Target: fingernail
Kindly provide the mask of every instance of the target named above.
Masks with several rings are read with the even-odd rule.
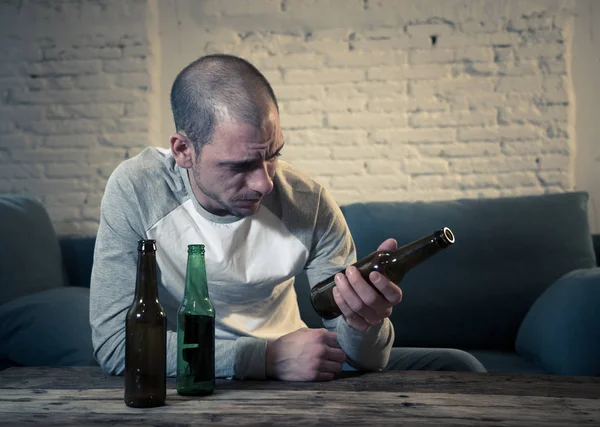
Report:
[[[336,281],[340,281],[341,280],[343,275],[341,274],[343,273],[339,273],[335,275],[335,279]]]
[[[339,290],[335,287],[334,287],[332,292],[334,296],[339,296]]]
[[[381,278],[380,274],[373,272],[371,275],[371,281],[374,283],[379,283],[381,279]]]

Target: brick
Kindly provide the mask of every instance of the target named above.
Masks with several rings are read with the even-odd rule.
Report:
[[[501,76],[509,76],[509,77],[533,75],[539,74],[540,70],[536,62],[532,61],[523,61],[517,65],[510,63],[502,63],[498,64],[497,74]]]
[[[570,156],[562,154],[546,154],[540,157],[540,165],[539,163],[540,170],[549,170],[553,169],[564,170],[569,170],[571,161]]]
[[[335,160],[329,159],[317,160],[311,159],[313,160],[298,160],[294,162],[294,166],[300,170],[305,171],[309,174],[313,175],[334,176],[342,174],[361,174],[364,170],[364,160]]]
[[[457,78],[455,79],[447,79],[439,81],[419,81],[411,82],[411,94],[416,97],[423,97],[423,96],[461,94],[460,95],[478,93],[488,93],[492,91],[492,85],[489,79],[477,78]]]
[[[97,136],[92,134],[88,134],[84,135],[66,135],[48,136],[44,138],[44,142],[43,146],[46,147],[58,148],[61,147],[69,148],[84,147],[89,147],[97,144],[98,140]]]
[[[68,221],[75,221],[81,218],[81,213],[79,208],[68,207],[62,206],[47,206],[46,209],[49,215],[53,222]]]
[[[85,162],[87,153],[86,149],[81,149],[79,150],[70,148],[57,150],[58,149],[38,148],[34,150],[17,148],[19,149],[11,149],[11,157],[15,162],[22,163],[33,163],[37,164],[52,163],[81,163]]]
[[[152,54],[152,49],[151,45],[147,44],[140,44],[136,45],[128,45],[123,48],[123,57],[139,57],[144,58]]]
[[[329,113],[327,116],[327,122],[329,127],[340,128],[376,128],[405,127],[407,123],[404,115],[396,114],[380,114],[365,112],[359,114],[357,113]]]
[[[101,132],[110,132],[116,130],[117,126],[114,120],[82,119],[73,119],[75,120],[65,119],[60,120],[50,120],[31,122],[27,128],[35,133],[42,135],[55,134],[67,135],[76,134],[87,134]]]
[[[336,40],[320,39],[315,37],[310,39],[303,43],[306,50],[319,54],[332,55],[338,54],[342,55],[349,52],[350,46],[349,42],[346,40]],[[346,64],[339,64],[340,66],[344,66]]]
[[[359,158],[360,159],[372,159],[381,157],[385,156],[386,152],[385,147],[374,145],[366,145],[368,146],[356,147],[351,150],[344,146],[342,147],[333,147],[331,151],[331,158],[335,160],[351,160]]]
[[[25,105],[6,105],[0,104],[0,117],[5,120],[9,120],[14,121],[22,120],[27,122],[36,120],[40,120],[44,118],[46,111],[46,107],[42,106],[32,105],[23,106]]]
[[[490,126],[495,124],[496,120],[496,114],[493,112],[480,112],[458,111],[452,112],[413,113],[409,115],[409,122],[411,126],[416,128],[427,127],[448,127],[469,125],[470,126]]]
[[[503,77],[498,80],[494,88],[494,91],[499,92],[539,92],[542,90],[543,78],[539,76],[528,76],[524,77]]]
[[[148,118],[139,118],[122,118],[117,121],[117,131],[125,133],[138,132],[144,132],[148,130],[149,126],[149,122]]]
[[[53,90],[68,90],[75,89],[75,84],[72,76],[66,76],[62,77],[53,77],[47,78],[47,85],[48,89]]]
[[[454,34],[455,30],[450,25],[444,24],[421,24],[419,25],[408,25],[406,28],[406,33],[413,37],[428,37],[431,35],[444,36],[448,36]]]
[[[482,62],[486,62],[493,61],[494,53],[492,47],[483,47],[468,46],[459,48],[455,49],[454,60],[457,61],[465,61]]]
[[[291,144],[302,145],[307,145],[312,144],[338,146],[343,145],[349,146],[356,145],[363,145],[368,143],[368,133],[364,130],[344,130],[320,129],[315,131],[311,130],[292,130],[285,132],[286,141]]]
[[[418,174],[444,174],[448,172],[448,161],[444,159],[435,159],[431,158],[429,159],[407,159],[403,160],[402,171],[411,175]]]
[[[537,62],[542,73],[547,74],[563,75],[567,74],[567,66],[566,61],[562,60],[553,59],[547,58],[538,58]]]
[[[201,8],[202,15],[206,16],[217,15],[244,16],[242,17],[270,14],[275,14],[281,11],[280,0],[228,0],[227,2],[223,2],[220,0],[203,0]]]
[[[453,62],[455,55],[454,50],[450,49],[444,49],[432,48],[434,49],[420,50],[409,50],[408,61],[411,64],[442,63]]]
[[[535,127],[527,126],[502,126],[498,128],[498,134],[502,140],[511,141],[520,141],[535,140],[539,139],[540,135],[540,129]]]
[[[36,179],[42,177],[41,170],[42,166],[35,164],[3,164],[0,168],[0,179],[28,179],[32,178]]]
[[[122,117],[124,114],[124,104],[83,104],[81,105],[52,105],[48,107],[47,116],[49,118],[68,118],[72,119],[77,118],[100,118],[109,119]]]
[[[460,27],[464,33],[494,33],[500,30],[500,19],[487,19],[483,19],[469,20],[460,23]]]
[[[327,54],[326,62],[329,67],[368,67],[376,65],[381,66],[400,65],[406,63],[407,59],[406,53],[401,51],[381,52],[350,51],[346,52],[339,52],[333,51]]]
[[[331,181],[331,188],[333,192],[339,189],[360,189],[370,199],[369,195],[372,190],[379,191],[383,189],[390,189],[407,188],[411,178],[405,175],[385,174],[377,174],[375,175],[361,175],[339,176],[334,176]]]
[[[400,171],[402,164],[398,158],[393,158],[389,159],[370,159],[365,161],[365,165],[366,169],[369,174],[382,174],[385,170],[396,171]]]
[[[535,170],[537,167],[534,156],[496,156],[498,157],[476,158],[458,158],[449,160],[449,170],[454,173],[496,173]]]
[[[502,148],[502,152],[508,155],[514,156],[527,155],[534,155],[540,153],[540,144],[528,141],[507,141],[501,143]]]
[[[286,70],[284,73],[284,82],[291,84],[305,84],[309,83],[314,84],[348,82],[359,82],[365,80],[365,70],[357,69],[331,68],[326,70],[304,70],[296,69]]]
[[[278,100],[303,99],[321,99],[324,97],[325,91],[323,87],[310,84],[302,85],[292,85],[274,84],[273,87],[274,92]]]
[[[0,134],[9,134],[14,132],[16,128],[15,127],[15,123],[11,121],[7,120],[0,119]]]
[[[539,183],[534,172],[511,172],[513,173],[498,174],[497,176],[498,182],[501,187],[508,188],[535,186]]]
[[[282,152],[283,154],[283,159],[293,164],[296,159],[325,159],[331,157],[331,150],[329,147],[325,147],[316,145],[311,146],[299,145],[294,145],[288,143]]]
[[[43,49],[43,58],[46,60],[80,60],[103,59],[117,59],[122,57],[123,53],[120,48],[110,47],[90,48],[90,47],[78,49],[70,48],[54,48],[49,48]]]
[[[11,133],[13,134],[0,134],[0,147],[7,149],[14,147],[18,149],[22,147],[28,149],[33,148],[34,142],[38,138],[34,138],[30,135],[18,134]]]
[[[563,188],[568,189],[572,188],[572,181],[570,173],[567,171],[541,171],[537,173],[537,177],[540,182],[543,186],[550,186],[554,185],[559,186]]]
[[[493,34],[479,34],[473,35],[463,34],[459,34],[444,36],[438,38],[438,46],[441,48],[464,47],[471,46],[483,46],[506,45],[517,45],[521,40],[521,35],[514,33],[495,33]]]
[[[358,83],[356,86],[356,90],[361,94],[368,94],[372,96],[391,96],[404,93],[406,92],[406,82],[366,82],[364,83]]]
[[[379,143],[410,142],[411,143],[428,143],[451,142],[455,140],[455,129],[383,129],[375,130],[372,135],[373,140]]]
[[[550,103],[565,103],[569,101],[567,93],[565,89],[564,81],[562,76],[545,76],[543,82],[543,98],[545,102]]]
[[[112,85],[112,80],[109,75],[103,74],[97,74],[99,75],[85,76],[77,76],[73,78],[73,83],[75,88],[82,89],[109,89]]]
[[[84,164],[68,164],[60,163],[58,164],[45,164],[45,171],[47,178],[75,178],[89,176],[90,174],[90,167]]]
[[[100,72],[101,68],[101,60],[66,60],[64,61],[46,61],[28,65],[26,70],[27,74],[41,76],[81,75],[82,74],[96,74]]]
[[[141,73],[134,72],[130,73],[117,74],[114,78],[114,83],[118,86],[127,88],[148,90],[152,88],[151,79],[149,73]]]
[[[76,104],[112,102],[132,102],[142,97],[141,93],[135,90],[122,88],[114,88],[108,91],[106,90],[74,90],[70,91],[50,90],[42,92],[34,92],[16,91],[11,95],[10,104]]]
[[[423,80],[439,78],[444,78],[450,75],[450,66],[430,65],[410,65],[412,66],[394,67],[385,67],[369,68],[367,71],[367,80],[382,80],[386,81],[395,80],[404,80],[408,79],[415,80]]]
[[[568,155],[572,153],[572,149],[568,139],[546,139],[541,142],[541,153],[558,153]]]
[[[295,129],[304,128],[323,127],[323,118],[321,112],[314,112],[307,114],[301,114],[287,115],[281,118],[281,125],[283,129]]]
[[[69,205],[80,206],[85,204],[86,198],[86,192],[74,192],[72,193],[56,193],[45,197],[44,204],[47,206],[53,206],[53,207]]]
[[[319,111],[361,111],[365,109],[366,103],[366,96],[361,98],[340,99],[330,98],[326,98],[323,100],[298,100],[286,101],[280,105],[281,114],[298,114],[309,113]]]
[[[125,104],[124,115],[130,117],[142,116],[143,117],[148,117],[149,111],[149,107],[148,102],[144,100],[140,102],[130,103]]]
[[[121,133],[104,133],[99,138],[101,144],[110,147],[125,147],[130,149],[140,147],[146,148],[149,144],[148,135],[145,133],[129,133],[125,134]]]
[[[274,55],[262,58],[254,62],[254,64],[258,69],[262,70],[281,67],[285,69],[289,68],[308,69],[322,69],[325,61],[325,55],[311,52],[304,52],[300,53],[293,53],[285,55],[279,54]]]
[[[147,59],[137,58],[124,58],[119,60],[106,60],[102,61],[102,70],[105,72],[112,73],[135,72],[140,72],[148,70],[149,66]]]
[[[478,127],[476,128],[461,128],[457,129],[457,140],[466,142],[473,141],[498,141],[500,138],[498,133],[498,129],[495,129]]]
[[[419,147],[419,151],[425,156],[432,157],[441,157],[445,158],[456,157],[470,157],[491,156],[495,156],[501,153],[500,145],[498,143],[490,142],[472,142],[468,143],[440,144],[433,144],[423,145]]]
[[[518,47],[515,51],[516,57],[522,59],[553,58],[557,59],[563,55],[565,49],[563,45],[558,43],[538,43]]]
[[[356,50],[368,52],[388,52],[396,50],[403,50],[413,46],[413,43],[409,37],[396,37],[398,38],[371,40],[373,39],[359,40],[354,40],[350,42],[350,48]],[[416,44],[420,47],[428,47],[429,40],[425,43]]]

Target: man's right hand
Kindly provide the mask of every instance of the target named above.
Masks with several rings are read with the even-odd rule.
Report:
[[[339,346],[336,333],[323,329],[312,329],[304,328],[283,336],[276,340],[268,342],[266,352],[266,373],[268,378],[289,381],[328,381],[333,379],[336,374],[342,372],[342,364],[346,361],[346,356]]]

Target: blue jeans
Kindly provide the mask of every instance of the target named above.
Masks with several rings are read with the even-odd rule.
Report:
[[[485,368],[474,356],[464,351],[454,349],[422,348],[414,348],[394,347],[391,351],[390,358],[388,363],[384,370],[416,370],[449,371],[487,372]],[[355,371],[356,369],[344,362],[343,367],[343,371]]]

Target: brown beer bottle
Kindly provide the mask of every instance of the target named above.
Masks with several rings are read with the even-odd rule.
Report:
[[[399,283],[405,274],[411,269],[427,259],[442,249],[447,247],[455,242],[455,236],[449,228],[444,228],[424,237],[392,251],[375,251],[353,264],[369,284],[368,275],[373,271],[378,271],[394,283]],[[311,290],[310,297],[314,309],[323,319],[332,319],[339,316],[341,312],[333,297],[333,289],[335,285],[335,274],[315,285]]]
[[[139,240],[138,245],[138,259],[135,298],[127,314],[126,319],[125,370],[124,375],[125,385],[124,400],[126,405],[132,407],[145,408],[165,405],[166,397],[166,315],[158,299],[158,288],[156,268],[156,240]]]

